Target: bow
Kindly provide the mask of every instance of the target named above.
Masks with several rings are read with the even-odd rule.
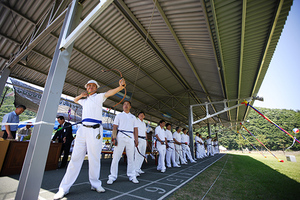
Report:
[[[110,110],[120,104],[125,98],[127,93],[126,86],[124,85],[123,84],[124,88],[124,97],[116,104],[110,108],[108,112],[110,112]],[[121,72],[117,69],[110,69],[106,70],[100,70],[103,72],[111,71],[115,70],[115,71],[119,72],[121,79],[123,79],[123,76]]]
[[[147,158],[146,156],[141,153],[137,145],[136,147],[137,151],[144,159],[146,163],[148,163]]]

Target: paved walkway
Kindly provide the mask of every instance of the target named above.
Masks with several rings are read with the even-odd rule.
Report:
[[[149,163],[144,163],[143,169],[146,173],[137,178],[141,182],[138,184],[134,184],[127,179],[126,172],[126,165],[121,159],[119,166],[119,176],[113,185],[107,185],[106,182],[108,178],[111,159],[102,159],[101,164],[101,179],[106,192],[101,194],[90,190],[90,185],[88,179],[88,162],[85,160],[83,166],[78,178],[73,186],[71,187],[70,192],[64,199],[86,200],[87,199],[124,199],[128,200],[133,199],[163,199],[167,197],[201,173],[226,154],[219,154],[214,156],[199,160],[194,164],[182,165],[182,168],[167,168],[167,172],[163,173],[157,171],[153,160],[150,157]],[[49,200],[53,199],[54,194],[58,191],[58,187],[66,169],[59,169],[57,170],[47,171],[45,172],[39,197],[40,200]],[[12,176],[4,176],[0,177],[0,199],[14,199],[18,184],[19,175],[14,175]]]

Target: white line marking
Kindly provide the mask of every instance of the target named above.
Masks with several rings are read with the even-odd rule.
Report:
[[[227,163],[228,157],[227,157],[226,161],[223,167],[218,176],[212,184],[205,194],[201,200],[203,200],[206,196],[215,183],[218,179],[222,172],[225,167],[226,163]]]
[[[146,198],[145,198],[131,194],[128,194],[128,196],[130,196],[145,200],[151,200]],[[113,192],[114,192],[122,194],[124,193],[110,188],[104,187],[104,189],[109,190]]]
[[[164,199],[166,197],[170,194],[184,185],[192,179],[201,173],[216,162],[224,156],[223,154],[223,156],[219,158],[209,165],[207,166],[203,169],[187,180],[170,191],[164,195],[159,198],[158,200]]]
[[[157,182],[162,180],[166,178],[174,175],[181,172],[186,170],[190,168],[195,166],[196,165],[191,165],[193,166],[190,166],[177,172],[162,178],[155,181],[153,181],[149,183],[134,189],[125,193],[124,193],[121,195],[116,196],[110,199],[111,200],[116,199],[120,197],[124,196],[130,193],[138,190],[154,183],[158,183]],[[170,190],[173,192],[175,189],[179,188],[193,178],[194,176],[193,177],[189,179],[182,184],[181,184],[173,189],[174,190]],[[201,162],[196,164],[197,165],[210,160],[214,158],[213,157],[206,159]],[[197,174],[197,175],[203,171],[208,167],[212,165],[214,163],[220,159],[219,157],[219,159],[215,161],[204,169],[198,173]],[[166,196],[166,194],[170,194],[171,192],[169,192],[162,196]],[[222,158],[224,155],[221,157]],[[160,199],[162,199],[161,197]]]

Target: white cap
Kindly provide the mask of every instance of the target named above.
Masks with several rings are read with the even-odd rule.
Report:
[[[96,84],[97,88],[99,88],[100,87],[98,83],[94,80],[90,80],[86,83],[88,84],[85,84],[85,88],[87,88],[87,85],[92,83]]]

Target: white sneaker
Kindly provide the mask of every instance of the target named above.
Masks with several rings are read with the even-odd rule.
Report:
[[[137,171],[135,175],[137,176],[135,177],[137,177],[141,176],[140,175]]]
[[[101,193],[105,192],[105,189],[104,188],[100,186],[99,188],[94,188],[96,187],[91,186],[91,190],[94,191],[98,191],[96,192]]]
[[[108,179],[107,184],[109,185],[113,184],[114,181],[112,179]]]
[[[193,161],[190,162],[192,163],[197,163],[197,162],[193,160]]]
[[[163,173],[167,171],[164,169],[160,171]]]
[[[182,166],[179,165],[177,165],[173,167],[177,168],[180,168]]]
[[[130,181],[136,184],[140,182],[135,178],[134,178]]]
[[[62,191],[64,190],[59,190],[54,196],[54,200],[60,199],[64,197],[65,195],[69,193],[68,191],[66,192]]]
[[[140,169],[139,168],[138,173],[141,174],[146,173]]]

